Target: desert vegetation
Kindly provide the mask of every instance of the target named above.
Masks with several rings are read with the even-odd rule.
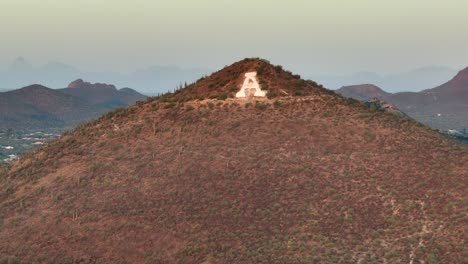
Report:
[[[410,263],[463,263],[466,258],[464,232],[466,178],[468,174],[468,147],[408,118],[384,111],[376,111],[357,101],[344,98],[319,87],[303,87],[300,78],[268,64],[259,72],[279,75],[283,86],[268,83],[269,89],[281,89],[290,94],[269,99],[238,100],[230,98],[208,98],[215,94],[227,93],[241,72],[261,66],[265,61],[247,60],[207,77],[183,90],[149,99],[145,102],[111,112],[94,121],[81,126],[3,169],[0,198],[0,255],[14,256],[25,261],[80,261],[146,263]],[[302,95],[294,96],[295,87],[301,87]],[[218,84],[210,92],[208,86],[214,82]]]

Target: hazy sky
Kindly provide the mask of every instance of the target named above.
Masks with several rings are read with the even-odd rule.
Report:
[[[105,70],[128,71],[153,65],[201,66],[216,69],[245,57],[263,57],[301,73],[348,73],[364,70],[383,72],[397,72],[427,65],[444,65],[458,69],[468,65],[468,1],[464,0],[292,0],[285,1],[265,0],[246,1],[242,0],[37,0],[0,0],[0,65],[6,65],[20,55],[36,64],[43,64],[49,61],[60,61],[89,70]]]

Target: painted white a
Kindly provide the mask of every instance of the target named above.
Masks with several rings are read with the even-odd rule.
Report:
[[[257,73],[258,72],[249,72],[245,74],[245,79],[242,87],[239,92],[235,93],[237,98],[248,97],[252,96],[265,97],[266,95],[266,91],[262,91],[260,86],[256,77]]]

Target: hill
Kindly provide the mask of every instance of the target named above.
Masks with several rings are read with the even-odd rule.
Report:
[[[424,90],[420,92],[413,92],[387,93],[375,86],[371,90],[369,85],[358,85],[345,87],[336,91],[345,96],[365,101],[375,97],[393,104],[410,116],[423,123],[432,127],[443,130],[449,130],[453,129],[460,130],[464,129],[468,127],[468,67],[460,72],[448,82],[435,88]]]
[[[62,92],[84,100],[92,104],[98,105],[106,107],[114,107],[127,106],[133,104],[138,101],[146,99],[146,96],[141,94],[136,91],[129,88],[125,88],[121,90],[117,90],[115,86],[111,85],[98,83],[92,84],[88,82],[85,82],[81,79],[77,79],[68,85],[68,87],[60,90]]]
[[[145,96],[129,88],[124,88],[118,91],[113,85],[101,84],[91,84],[80,80],[71,83],[69,88],[55,90],[39,85],[32,85],[16,90],[0,93],[0,127],[7,129],[10,128],[23,130],[38,129],[63,128],[74,126],[81,122],[90,120],[104,113],[116,108],[127,106],[136,102],[146,99]]]
[[[39,128],[64,127],[99,116],[106,110],[100,107],[94,106],[87,102],[80,99],[40,85],[33,85],[16,90],[0,93],[0,123],[3,128],[26,129],[24,128],[34,129]]]
[[[344,86],[337,90],[336,92],[337,92],[347,97],[355,98],[355,99],[363,101],[369,101],[375,98],[384,98],[390,94],[384,91],[380,88],[374,85],[370,84],[364,84],[362,85]]]
[[[467,258],[464,252],[466,205],[465,197],[468,172],[468,148],[412,120],[386,112],[374,110],[355,100],[344,98],[259,59],[245,59],[175,93],[153,98],[141,103],[106,114],[96,121],[83,125],[5,168],[0,180],[0,255],[13,256],[22,261],[56,262],[89,260],[104,263],[417,263],[462,263]],[[257,79],[267,90],[270,98],[237,99],[228,97],[240,87],[245,72],[257,69]]]
[[[464,102],[468,102],[468,67],[458,73],[454,78],[447,82],[437,87],[432,89],[424,90],[423,93],[429,94],[435,96],[435,101],[441,101],[450,100],[451,102],[456,101]]]

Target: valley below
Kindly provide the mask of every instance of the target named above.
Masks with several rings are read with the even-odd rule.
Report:
[[[64,131],[64,129],[52,128],[50,129],[35,130],[23,131],[16,131],[11,129],[7,130],[0,130],[0,162],[10,162],[16,159],[23,154],[34,150],[41,147],[49,141],[58,138]]]

